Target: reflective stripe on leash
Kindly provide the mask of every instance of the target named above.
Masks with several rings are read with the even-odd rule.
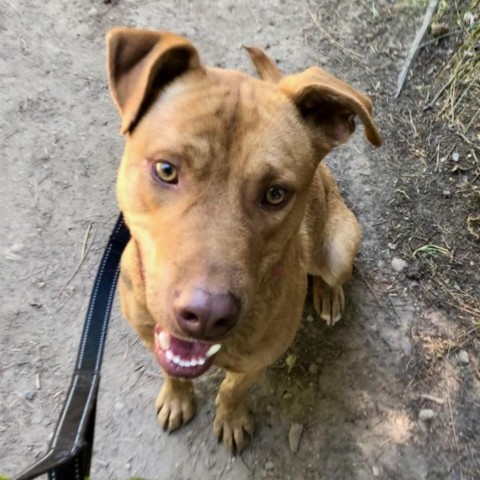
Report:
[[[130,236],[121,214],[110,236],[97,273],[87,311],[75,368],[65,402],[47,453],[37,462],[12,480],[31,480],[47,473],[49,480],[84,480],[90,472],[94,435],[96,408],[102,359],[110,318],[111,309],[119,273],[119,268],[121,256]]]

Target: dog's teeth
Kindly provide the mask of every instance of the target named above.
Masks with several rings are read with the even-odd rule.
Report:
[[[206,359],[202,357],[203,358],[199,358],[198,360],[198,364],[200,365],[204,365],[206,361]]]
[[[194,367],[198,365],[198,360],[194,358],[193,357],[190,361],[190,366]]]
[[[169,350],[167,350],[165,354],[167,359],[170,361],[172,361],[174,357],[172,352]]]
[[[179,356],[175,355],[173,357],[173,362],[178,365],[180,365],[181,359]]]
[[[187,360],[186,362],[185,360],[185,365],[186,367],[190,367],[192,366],[192,362],[191,360]]]
[[[164,331],[160,331],[158,335],[159,344],[163,350],[168,350],[170,347],[170,337],[168,333]]]
[[[206,354],[206,357],[210,357],[217,353],[221,348],[221,344],[213,344],[208,350]]]

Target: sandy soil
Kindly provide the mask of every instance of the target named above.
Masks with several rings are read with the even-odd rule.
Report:
[[[0,10],[0,138],[3,160],[0,266],[2,272],[0,318],[0,473],[13,476],[44,453],[68,387],[92,282],[105,241],[118,213],[113,189],[123,141],[118,134],[119,120],[109,97],[104,70],[104,34],[111,26],[122,25],[167,29],[186,35],[198,46],[205,63],[253,72],[241,44],[262,45],[287,73],[318,63],[373,96],[378,122],[387,142],[379,152],[369,147],[360,133],[328,159],[352,208],[362,221],[364,240],[354,278],[347,288],[348,306],[344,320],[331,331],[313,317],[307,301],[305,321],[294,345],[252,391],[251,404],[257,420],[257,435],[242,456],[232,459],[216,441],[211,430],[214,394],[222,375],[214,370],[197,381],[198,415],[185,429],[166,436],[155,422],[154,401],[163,379],[156,364],[121,317],[115,305],[105,358],[99,400],[92,479],[123,479],[136,475],[152,479],[371,479],[480,479],[480,377],[478,367],[478,335],[465,336],[465,319],[423,296],[418,275],[406,275],[413,262],[392,241],[397,226],[411,222],[398,197],[399,168],[413,159],[404,142],[416,117],[417,91],[411,87],[397,103],[392,100],[398,70],[423,15],[423,4],[411,9],[397,2],[264,0],[260,1],[81,1],[2,0]],[[297,453],[289,448],[289,431],[295,423],[303,427]],[[449,219],[439,202],[429,202],[429,217]],[[348,52],[338,49],[314,23],[308,10]],[[396,256],[407,262],[407,270],[397,272],[391,263]],[[433,418],[426,422],[419,419],[421,409],[433,409]],[[476,278],[466,275],[465,283],[475,290]],[[475,251],[479,244],[465,242],[463,247]],[[476,269],[478,254],[469,268]]]

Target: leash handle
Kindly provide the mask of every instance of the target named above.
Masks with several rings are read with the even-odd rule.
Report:
[[[89,475],[93,444],[97,398],[100,379],[101,366],[114,295],[118,278],[121,255],[130,237],[129,232],[120,213],[105,249],[96,277],[85,320],[75,368],[69,389],[47,453],[37,462],[13,480],[32,480],[47,472],[49,480],[82,480]]]

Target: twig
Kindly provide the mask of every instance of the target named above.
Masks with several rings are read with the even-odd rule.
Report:
[[[439,158],[440,152],[440,144],[438,144],[437,147],[436,161],[435,172],[438,173],[441,171],[440,162],[440,156]]]
[[[411,110],[412,109],[408,109],[410,120],[410,122],[412,126],[414,134],[414,137],[417,138],[419,137],[418,132],[415,125],[413,121]]]
[[[308,10],[313,22],[320,31],[327,39],[331,43],[355,63],[363,68],[367,71],[371,73],[371,69],[364,63],[359,60],[359,55],[343,46],[332,37],[320,24],[318,20],[310,10]]]
[[[461,456],[459,447],[458,442],[454,421],[453,414],[450,397],[450,396],[449,382],[447,378],[447,397],[449,409],[451,423],[452,425],[453,436],[459,460],[460,474],[460,479],[463,480],[463,474],[461,462],[462,456]]]
[[[390,221],[391,220],[390,216],[389,218],[383,220],[375,223],[371,224],[371,226],[378,226],[386,223]]]
[[[457,135],[461,137],[471,148],[479,151],[480,153],[480,146],[477,145],[471,141],[461,132],[457,132]]]
[[[409,70],[414,59],[419,50],[420,45],[427,30],[439,2],[439,0],[430,0],[427,10],[425,14],[422,26],[418,31],[407,56],[398,78],[397,83],[397,90],[394,98],[398,98],[405,84]]]
[[[6,140],[15,134],[19,131],[18,129],[14,129],[14,130],[6,134],[2,137],[2,140]]]
[[[446,474],[445,478],[449,478],[448,477],[454,468],[462,461],[464,456],[458,458],[457,459],[449,468],[446,473]]]
[[[87,244],[90,234],[92,227],[92,222],[90,222],[87,228],[86,235],[85,233],[84,240],[82,246],[81,258],[84,258],[88,252],[88,250],[90,247],[92,243],[91,241],[87,249]]]
[[[75,269],[71,275],[62,288],[59,295],[61,296],[70,283],[78,272],[84,261],[93,243],[93,237],[89,244],[88,242],[89,238],[92,227],[92,223],[90,222],[87,229],[83,242],[81,256],[80,260]]]
[[[385,307],[380,301],[370,284],[365,277],[363,273],[358,266],[354,266],[358,272],[360,276],[360,277],[367,287],[372,295],[378,306],[385,308]]]
[[[442,87],[440,89],[435,96],[432,101],[427,104],[427,105],[423,107],[423,111],[425,111],[432,107],[447,88],[451,85],[454,80],[454,76],[452,74],[452,76],[446,84]]]
[[[130,351],[129,345],[129,343],[128,339],[127,339],[125,352],[123,358],[124,361],[128,356]]]
[[[422,43],[419,48],[424,48],[424,47],[448,37],[457,34],[462,33],[462,30],[454,30],[450,32],[448,32],[440,36],[437,36],[432,39]]]
[[[372,296],[380,308],[387,312],[390,317],[395,323],[397,326],[398,324],[398,320],[395,315],[398,315],[396,311],[394,316],[388,307],[382,302],[380,300],[377,295],[368,281],[360,268],[356,265],[354,265],[354,267],[358,273],[361,279],[365,284],[369,290]]]
[[[387,293],[387,298],[390,305],[391,306],[396,318],[396,325],[399,326],[401,321],[400,317],[392,300],[389,293],[388,295]]]
[[[444,404],[444,400],[441,398],[428,394],[422,394],[419,396],[423,399],[425,399],[436,403],[440,405],[442,405]]]
[[[10,1],[9,0],[5,0],[7,4],[8,3],[18,14],[19,12],[19,11],[17,7]]]

